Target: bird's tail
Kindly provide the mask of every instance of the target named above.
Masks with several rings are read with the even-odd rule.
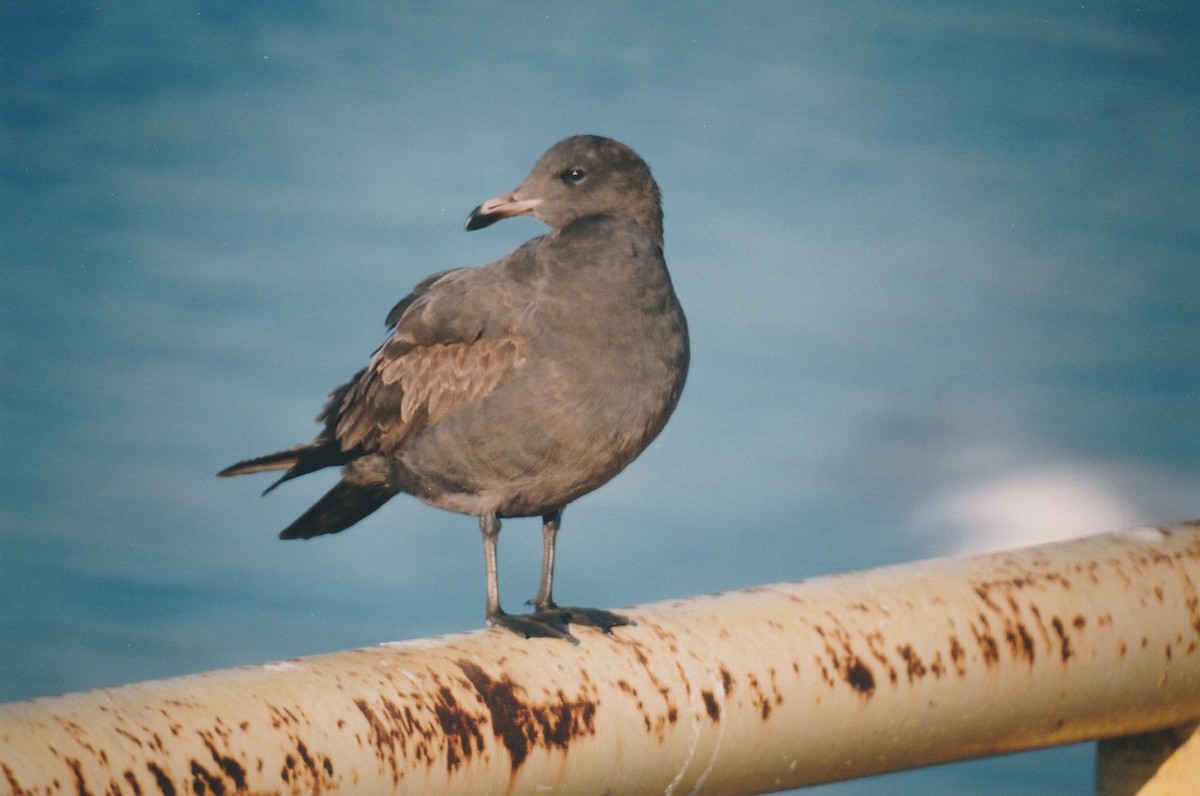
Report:
[[[268,493],[284,482],[305,474],[327,467],[345,464],[349,458],[336,442],[319,440],[313,442],[305,443],[292,448],[263,456],[239,462],[220,471],[217,475],[223,477],[270,471],[286,470],[287,472],[264,491],[264,495]]]
[[[239,462],[220,471],[217,476],[225,477],[267,471],[289,469],[294,466],[314,447],[314,443],[306,443],[290,449]]]
[[[306,539],[325,534],[337,533],[350,527],[376,510],[394,496],[395,492],[384,487],[355,484],[343,479],[300,517],[280,533],[280,539]]]

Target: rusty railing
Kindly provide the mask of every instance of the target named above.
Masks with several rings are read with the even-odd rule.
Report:
[[[487,630],[0,705],[0,791],[25,794],[440,793],[750,794],[1086,739],[1112,739],[1101,744],[1100,792],[1147,793],[1156,780],[1199,767],[1178,762],[1200,707],[1200,522],[1131,531],[968,558],[948,558],[627,609],[639,624],[606,636],[582,627],[579,646]]]

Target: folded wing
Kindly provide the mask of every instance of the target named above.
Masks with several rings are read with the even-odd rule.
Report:
[[[360,457],[378,454],[385,456],[400,449],[408,439],[457,408],[481,399],[507,382],[526,355],[526,346],[518,325],[524,299],[509,284],[507,295],[496,296],[494,275],[486,268],[442,272],[423,281],[388,314],[392,335],[378,348],[367,366],[331,393],[318,419],[325,427],[313,441],[287,450],[238,463],[219,473],[226,476],[271,470],[287,470],[267,491],[286,481],[325,467],[347,464]]]

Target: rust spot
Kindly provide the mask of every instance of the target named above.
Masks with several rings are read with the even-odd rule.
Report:
[[[127,739],[139,748],[143,748],[143,744],[140,738],[134,734],[120,727],[114,729],[115,733]]]
[[[1196,594],[1195,588],[1190,579],[1185,574],[1184,579],[1184,586],[1188,596],[1185,599],[1185,606],[1194,614],[1200,606],[1200,595]]]
[[[645,671],[646,675],[654,689],[661,696],[665,713],[651,714],[633,686],[627,684],[619,687],[637,700],[637,707],[642,716],[647,732],[656,732],[660,740],[665,739],[665,730],[668,725],[673,725],[678,719],[678,710],[672,699],[672,690],[668,685],[664,685],[655,672],[639,644],[628,644],[632,652]],[[690,696],[690,684],[683,677],[685,688]],[[681,678],[684,671],[680,668]]]
[[[875,679],[870,669],[857,657],[852,657],[848,662],[846,673],[846,679],[850,686],[860,693],[869,696],[873,693],[875,686]]]
[[[879,632],[865,634],[863,637],[873,657],[886,668],[889,681],[895,685],[898,681],[898,674],[895,668],[890,661],[884,650],[885,642],[883,634]]]
[[[914,679],[922,677],[926,674],[927,670],[923,662],[910,645],[906,644],[897,648],[897,652],[905,662],[908,681],[911,683]]]
[[[354,703],[365,718],[371,734],[370,743],[374,747],[376,756],[382,762],[389,764],[392,770],[394,783],[399,781],[396,746],[395,741],[392,734],[382,720],[363,699],[355,699]]]
[[[1042,638],[1047,654],[1053,651],[1054,644],[1045,626],[1040,609],[1036,603],[1031,603],[1029,609],[1036,622],[1036,626]]]
[[[725,695],[728,697],[731,693],[733,689],[733,680],[731,675],[727,669],[722,665],[720,669],[723,690]]]
[[[814,656],[814,660],[816,663],[820,672],[822,680],[831,687],[835,685],[835,681],[834,679],[826,667],[823,660],[820,656]]]
[[[469,759],[473,752],[483,751],[483,738],[478,726],[478,721],[460,708],[449,687],[442,686],[439,690],[434,712],[446,740],[447,766],[449,771],[455,770],[465,759]]]
[[[982,630],[978,629],[973,622],[969,623],[976,642],[985,663],[989,666],[999,663],[999,655],[997,642],[991,634],[986,617],[980,613],[979,617],[983,626]]]
[[[824,651],[834,671],[855,690],[861,694],[869,696],[875,690],[876,676],[863,660],[855,651],[849,632],[843,628],[837,618],[827,612],[835,626],[827,628],[814,624],[813,629],[824,642]],[[882,634],[864,634],[863,637],[872,655],[888,669],[888,674],[892,682],[896,682],[896,672],[880,648],[883,643]],[[821,670],[822,678],[831,686],[836,685],[833,675],[826,667],[821,657],[817,656],[816,661]]]
[[[705,705],[706,711],[712,721],[717,722],[720,720],[720,707],[716,701],[715,697],[712,691],[705,689],[700,692]]]
[[[779,690],[776,678],[776,672],[774,668],[768,668],[768,675],[775,705],[778,706],[783,704],[783,696]]]
[[[965,658],[965,651],[956,635],[952,634],[949,637],[950,646],[949,651],[949,655],[955,666],[957,673],[962,677],[965,673],[965,668],[963,662]]]
[[[1018,632],[1021,639],[1022,647],[1030,663],[1033,663],[1035,656],[1035,646],[1034,641],[1023,623],[1018,625]]]
[[[1017,623],[1015,627],[1011,626],[1006,630],[1005,637],[1012,655],[1014,659],[1026,659],[1031,666],[1034,662],[1035,656],[1035,648],[1034,641],[1023,623]]]
[[[76,793],[80,796],[94,796],[87,787],[85,780],[82,774],[82,768],[79,759],[67,758],[65,761],[72,770],[75,777]]]
[[[332,787],[333,783],[328,777],[332,775],[333,765],[326,757],[322,756],[322,761],[319,765],[302,740],[296,740],[296,755],[286,754],[279,776],[286,782],[292,783],[294,792],[299,790],[301,781],[306,779],[310,782],[313,792],[319,792],[325,787]]]
[[[1000,611],[999,606],[990,599],[990,584],[985,583],[974,586],[973,590],[983,603],[996,612]]]
[[[204,742],[214,761],[220,769],[223,775],[231,781],[236,791],[246,790],[246,776],[244,768],[233,758],[226,756],[222,756],[208,738],[204,738]]]
[[[291,711],[286,708],[281,708],[271,704],[267,704],[267,708],[271,714],[271,726],[277,730],[285,726],[299,724],[299,719]]]
[[[641,715],[647,732],[650,732],[653,728],[653,724],[643,702],[640,698],[635,688],[627,680],[621,679],[617,681],[618,688],[624,693],[630,696],[635,702],[637,709]]]
[[[1081,615],[1076,615],[1071,624],[1078,630],[1082,631],[1086,627],[1087,621],[1085,617]]]
[[[124,779],[129,786],[135,796],[142,796],[142,790],[136,776],[132,770],[126,770],[123,775]]]
[[[148,762],[147,767],[155,779],[156,784],[163,796],[176,796],[176,790],[170,779],[164,771],[155,762]]]
[[[211,792],[215,796],[222,796],[225,792],[225,786],[221,778],[210,774],[197,760],[192,760],[190,767],[193,779],[192,790],[197,796],[203,796]]]
[[[583,696],[569,700],[562,691],[557,691],[557,700],[541,704],[532,704],[525,699],[523,689],[506,676],[498,680],[491,677],[473,662],[460,658],[455,662],[480,695],[490,714],[493,733],[506,747],[510,755],[513,773],[519,768],[535,745],[565,749],[572,739],[595,733],[595,702]]]
[[[25,789],[21,786],[14,773],[7,764],[0,762],[0,767],[9,786],[13,796],[33,796],[33,792]]]
[[[759,708],[761,717],[765,721],[772,711],[772,705],[770,700],[762,690],[757,677],[753,674],[749,674],[747,678],[751,695],[752,703]]]
[[[1055,616],[1051,621],[1052,626],[1060,641],[1060,653],[1061,659],[1065,664],[1074,654],[1069,637],[1066,632],[1064,623],[1059,617]]]

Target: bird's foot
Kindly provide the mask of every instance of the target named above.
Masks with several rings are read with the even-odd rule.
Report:
[[[501,611],[487,617],[488,626],[505,628],[524,638],[551,638],[564,640],[577,645],[578,641],[568,630],[565,616],[563,610],[555,608],[540,610],[527,614],[509,614]]]
[[[552,602],[541,604],[530,601],[539,615],[555,612],[561,615],[562,621],[569,624],[592,627],[598,629],[607,634],[611,634],[612,628],[620,626],[633,626],[637,624],[633,619],[601,609],[573,606],[559,606]]]
[[[633,626],[637,623],[631,618],[600,609],[573,606],[556,609],[561,612],[565,620],[569,624],[594,627],[607,634],[611,634],[614,627],[623,626]]]

